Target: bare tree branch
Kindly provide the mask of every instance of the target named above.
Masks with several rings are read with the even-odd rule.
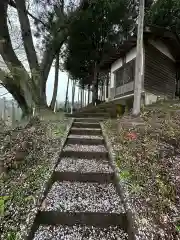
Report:
[[[44,27],[47,27],[47,25],[42,21],[36,17],[31,13],[27,10],[26,9],[26,13],[33,19],[37,22],[41,23]],[[17,8],[16,4],[13,0],[9,0],[9,5],[12,7]],[[8,0],[4,0],[2,1],[6,1]]]

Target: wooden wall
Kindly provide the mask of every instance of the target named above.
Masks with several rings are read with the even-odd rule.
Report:
[[[161,95],[165,95],[170,98],[175,96],[176,84],[175,86],[176,80],[176,72],[175,63],[169,58],[149,43],[145,43],[145,68],[144,83],[144,87],[145,91],[148,91],[155,94]]]

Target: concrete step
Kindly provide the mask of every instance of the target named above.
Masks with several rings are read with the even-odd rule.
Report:
[[[125,213],[112,213],[92,212],[69,212],[49,211],[40,211],[38,215],[36,221],[37,224],[42,225],[63,225],[72,226],[76,224],[82,224],[88,226],[100,227],[102,228],[112,226],[118,226],[125,231],[127,231],[127,217]]]
[[[94,138],[95,139],[91,138],[81,138],[75,137],[71,137],[67,139],[67,144],[75,144],[90,145],[100,145],[104,144],[104,139],[98,138],[100,139],[96,138],[98,139]],[[71,136],[73,136],[72,134]]]
[[[110,116],[110,114],[105,112],[79,112],[71,114],[66,114],[67,117],[71,117],[78,118],[76,117],[84,118],[88,117],[93,118],[109,118]]]
[[[78,119],[78,117],[74,119],[74,122],[83,122],[94,123],[98,123],[104,119],[102,118],[88,118],[90,117],[86,118],[81,118],[79,117]]]
[[[96,160],[107,159],[108,157],[108,152],[97,152],[81,151],[74,151],[70,150],[68,151],[62,151],[61,156],[62,157],[75,158],[79,158],[83,159],[81,158],[90,159],[98,159]]]
[[[106,160],[100,159],[102,160],[90,159],[81,159],[65,158],[61,158],[57,166],[55,171],[64,172],[69,172],[88,173],[113,173],[113,170],[109,164],[110,163]]]
[[[102,134],[102,130],[99,128],[94,128],[96,129],[90,128],[76,128],[72,127],[70,131],[70,134],[81,135],[100,135]]]
[[[100,240],[104,239],[108,240],[113,239],[123,240],[127,240],[128,238],[127,234],[118,226],[109,226],[104,228],[100,227],[90,226],[77,224],[75,225],[70,226],[64,225],[53,225],[55,226],[47,225],[40,225],[35,234],[34,240],[48,239],[54,239],[52,240],[59,239],[64,239],[73,240],[86,239],[86,240],[90,239],[95,240],[93,239]]]
[[[104,183],[112,183],[114,180],[114,174],[113,172],[109,173],[105,173],[89,172],[85,173],[77,172],[67,172],[55,171],[53,175],[53,177],[54,181],[58,181],[63,182],[61,181],[78,182],[89,182]]]
[[[72,127],[77,128],[100,128],[100,124],[99,123],[95,123],[83,122],[74,122],[72,126]]]

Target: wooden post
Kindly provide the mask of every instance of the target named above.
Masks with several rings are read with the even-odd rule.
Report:
[[[142,73],[143,65],[142,67],[143,49],[143,39],[144,21],[144,0],[140,0],[139,7],[138,25],[137,42],[137,51],[135,69],[135,76],[134,95],[133,112],[133,116],[137,116],[140,114],[141,102],[142,83]]]

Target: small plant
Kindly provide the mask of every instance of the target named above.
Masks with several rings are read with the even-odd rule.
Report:
[[[142,192],[142,188],[139,184],[135,183],[132,183],[130,186],[131,191],[130,189],[131,193],[133,193],[138,195]]]
[[[176,231],[179,232],[180,232],[180,224],[178,224],[174,227],[176,227]]]
[[[7,240],[19,240],[19,238],[17,234],[18,233],[16,233],[12,231],[8,232],[7,236]]]
[[[123,180],[129,180],[131,177],[131,175],[129,171],[128,170],[124,170],[120,172],[122,173],[119,174],[120,179]]]
[[[4,215],[5,201],[10,197],[6,196],[1,196],[0,199],[0,216],[3,216]]]

